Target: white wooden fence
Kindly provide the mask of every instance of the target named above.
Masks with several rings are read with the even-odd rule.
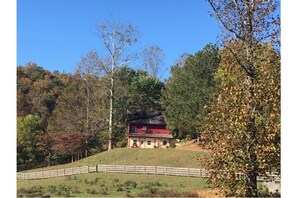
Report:
[[[126,165],[128,166],[122,165],[98,165],[93,167],[88,166],[68,168],[64,169],[46,171],[38,172],[23,173],[21,172],[17,173],[17,179],[24,180],[44,179],[49,178],[74,175],[90,173],[95,172],[115,173],[134,174],[147,174],[162,175],[175,176],[198,177],[203,178],[208,176],[208,172],[206,169],[188,168],[169,167],[161,166],[140,166]]]
[[[17,179],[24,180],[44,179],[49,178],[74,175],[90,173],[96,172],[113,173],[136,174],[148,174],[161,175],[176,176],[195,177],[204,178],[209,177],[209,172],[207,169],[191,168],[168,167],[164,166],[144,166],[122,165],[97,165],[93,167],[89,166],[76,167],[63,169],[46,171],[38,172],[22,173],[22,172],[17,173]],[[280,175],[275,174],[271,173],[267,173],[264,175],[258,176],[258,181],[280,181]],[[237,174],[239,179],[239,177],[244,177],[244,174]]]

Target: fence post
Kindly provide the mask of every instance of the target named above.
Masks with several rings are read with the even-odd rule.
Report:
[[[154,166],[154,173],[156,176],[156,166]]]
[[[96,166],[96,171],[97,173],[99,168],[98,167],[98,163]]]

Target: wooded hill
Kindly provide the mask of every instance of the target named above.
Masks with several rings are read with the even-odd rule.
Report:
[[[18,136],[18,164],[26,166],[30,164],[64,160],[71,157],[73,161],[97,152],[103,151],[107,140],[109,98],[106,86],[108,76],[99,77],[95,75],[75,74],[60,73],[57,71],[51,72],[33,63],[30,63],[24,67],[20,66],[17,69],[17,114],[18,120],[17,124]],[[113,142],[114,146],[119,147],[125,146],[126,118],[126,114],[127,110],[132,111],[136,110],[157,109],[161,108],[159,101],[164,83],[154,77],[149,77],[146,72],[140,70],[136,71],[127,67],[123,67],[116,74],[115,89],[114,116],[113,120],[114,124]]]
[[[34,63],[29,63],[25,66],[18,66],[17,71],[17,96],[18,138],[17,147],[19,168],[24,168],[39,164],[48,165],[70,161],[75,161],[82,158],[105,150],[108,142],[109,113],[110,98],[108,86],[110,82],[110,75],[101,73],[92,63],[97,53],[91,52],[81,59],[74,74],[66,73],[57,71],[51,72]],[[133,69],[125,66],[117,70],[114,75],[113,129],[112,138],[113,147],[126,147],[125,135],[127,130],[126,126],[127,112],[154,110],[164,111],[166,121],[175,138],[196,138],[202,119],[210,109],[204,107],[211,101],[215,88],[214,75],[219,62],[218,48],[213,45],[207,45],[203,50],[179,60],[171,69],[172,76],[164,83],[154,75],[149,75],[146,71]]]

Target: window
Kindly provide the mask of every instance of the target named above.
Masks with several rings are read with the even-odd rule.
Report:
[[[142,129],[143,130],[147,130],[147,126],[143,126]]]
[[[137,145],[137,140],[133,140],[133,145]]]
[[[135,133],[136,129],[136,126],[132,126],[131,128],[131,132],[134,133]]]
[[[167,140],[163,141],[163,145],[167,145],[167,141],[165,141]]]
[[[141,142],[142,145],[144,143],[142,139]]]
[[[151,141],[147,141],[147,145],[151,145]]]

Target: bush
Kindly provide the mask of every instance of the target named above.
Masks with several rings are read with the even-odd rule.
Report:
[[[170,148],[175,148],[176,146],[175,142],[170,142]]]
[[[108,195],[108,188],[106,187],[101,188],[99,189],[99,193],[102,195]]]
[[[136,188],[137,187],[137,183],[135,181],[127,180],[127,181],[123,183],[125,184],[123,184],[126,189]]]
[[[150,190],[143,192],[140,193],[136,196],[141,197],[199,197],[197,193],[193,192],[178,192],[174,190],[169,190],[159,191],[159,190],[155,188],[151,188]]]
[[[116,142],[115,148],[126,148],[127,146],[127,140],[125,139],[121,141],[117,143]]]
[[[56,192],[56,186],[51,185],[47,187],[47,191],[52,194]]]
[[[28,189],[22,188],[17,191],[17,196],[20,197],[41,197],[44,193],[44,188],[40,186],[34,186]]]

